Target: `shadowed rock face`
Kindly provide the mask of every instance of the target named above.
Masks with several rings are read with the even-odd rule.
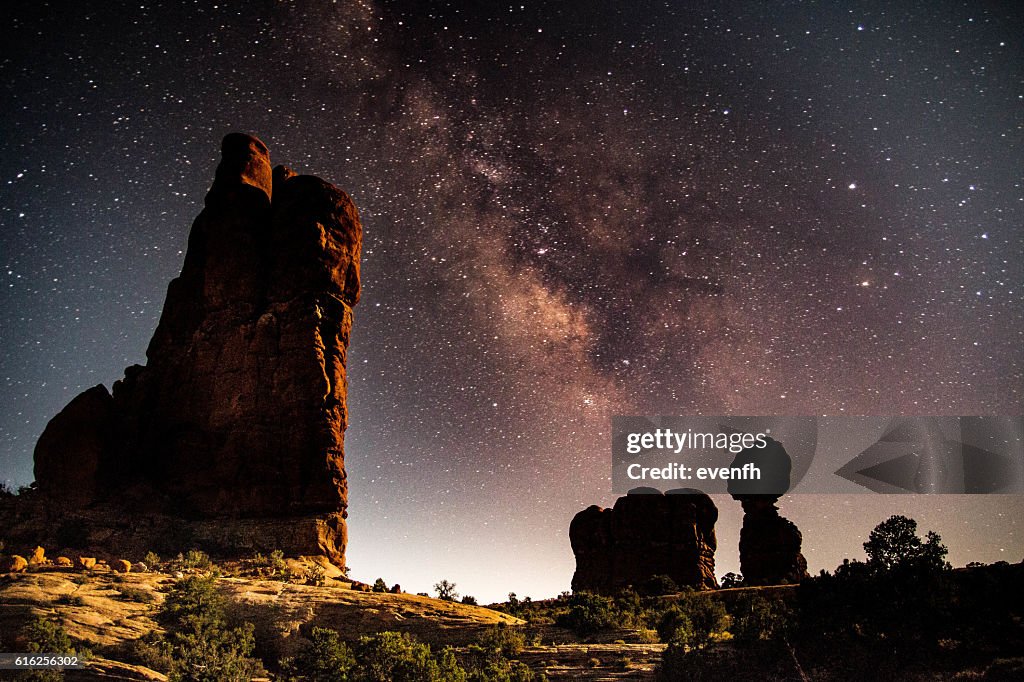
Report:
[[[630,585],[639,587],[655,575],[668,575],[680,586],[691,586],[699,589],[717,587],[714,565],[716,542],[714,527],[718,517],[717,507],[707,495],[696,490],[682,489],[669,491],[664,495],[653,489],[637,489],[618,499],[612,509],[604,509],[594,505],[578,513],[571,522],[569,534],[577,565],[572,581],[572,590],[612,594]]]
[[[769,438],[764,448],[749,448],[738,453],[731,466],[739,467],[752,462],[762,470],[762,479],[755,481],[730,480],[729,490],[733,498],[741,502],[744,513],[739,546],[741,570],[745,585],[752,586],[797,583],[808,575],[806,561],[801,552],[802,535],[796,525],[780,515],[776,503],[790,488],[791,458],[781,443]]]
[[[801,552],[802,534],[794,523],[779,515],[773,498],[756,498],[750,497],[742,500],[744,515],[739,544],[741,573],[746,586],[795,584],[808,576],[806,561]]]
[[[325,554],[338,564],[343,563],[347,498],[343,443],[347,420],[346,357],[353,317],[351,308],[358,302],[361,227],[355,206],[344,192],[313,176],[300,176],[281,166],[272,171],[267,146],[252,136],[232,133],[224,139],[220,163],[204,209],[192,225],[183,271],[170,285],[160,322],[147,351],[147,365],[129,367],[110,395],[102,385],[84,392],[49,423],[35,450],[35,469],[39,491],[55,504],[75,509],[117,501],[127,513],[146,512],[193,520],[229,554],[232,546],[231,520],[245,537],[245,552],[261,545],[301,554]],[[261,529],[272,535],[260,542]]]

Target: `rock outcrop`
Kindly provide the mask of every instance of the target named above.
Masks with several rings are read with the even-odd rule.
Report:
[[[640,588],[654,576],[667,575],[678,585],[704,589],[717,588],[714,559],[716,547],[715,524],[718,518],[718,510],[711,498],[700,491],[689,489],[671,490],[664,494],[654,489],[639,488],[618,499],[610,510],[593,505],[578,513],[570,524],[569,535],[576,562],[576,570],[572,580],[572,590],[612,594],[628,586]]]
[[[739,544],[741,572],[745,586],[789,584],[799,583],[802,579],[808,577],[807,563],[801,552],[802,535],[796,525],[780,515],[775,504],[775,499],[749,497],[742,500],[744,515]]]
[[[160,322],[147,351],[147,365],[129,367],[110,393],[101,385],[81,393],[48,424],[34,451],[38,489],[50,508],[81,515],[79,531],[91,537],[73,546],[116,543],[129,534],[158,536],[171,530],[192,544],[220,554],[281,549],[290,555],[320,554],[343,566],[346,541],[347,488],[344,461],[344,433],[348,422],[346,360],[355,304],[359,301],[361,226],[356,208],[346,193],[315,177],[298,175],[281,166],[272,170],[267,146],[252,136],[231,133],[222,142],[222,157],[203,210],[192,225],[182,273],[170,283]],[[106,533],[97,533],[98,516],[89,512],[107,507],[132,522],[126,525],[113,518]]]
[[[776,503],[790,488],[791,458],[781,443],[769,438],[764,448],[749,448],[738,453],[731,466],[741,468],[748,463],[754,463],[762,473],[761,478],[753,481],[733,480],[729,482],[729,491],[733,498],[741,502],[744,514],[739,543],[740,563],[744,584],[748,586],[772,585],[797,583],[807,576],[807,563],[801,552],[802,535],[796,525],[780,515]]]

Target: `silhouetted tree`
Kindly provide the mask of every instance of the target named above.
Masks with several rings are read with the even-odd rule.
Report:
[[[912,566],[926,570],[940,570],[947,567],[945,560],[948,550],[941,542],[940,536],[932,531],[927,532],[924,543],[917,534],[917,524],[915,520],[901,515],[894,515],[874,528],[863,546],[868,557],[867,565],[875,571],[889,571],[902,567]]]
[[[459,595],[455,590],[456,584],[451,582],[446,579],[442,579],[440,582],[434,585],[434,589],[439,599],[447,601],[454,601],[458,599]]]
[[[733,572],[729,572],[724,575],[721,580],[721,588],[725,589],[742,587],[743,580],[743,576]]]

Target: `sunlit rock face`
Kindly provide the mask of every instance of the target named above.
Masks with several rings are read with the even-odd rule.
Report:
[[[160,518],[180,519],[190,538],[221,553],[280,548],[291,554],[324,554],[343,566],[347,488],[344,463],[344,435],[348,418],[346,356],[360,285],[359,269],[362,231],[356,207],[346,193],[316,177],[299,175],[281,166],[272,170],[268,148],[255,137],[233,133],[225,138],[215,180],[191,229],[183,271],[170,283],[160,322],[147,351],[147,365],[129,367],[110,393],[100,385],[77,397],[49,423],[35,450],[35,470],[39,492],[55,506],[90,517],[86,525],[99,523],[89,511],[122,509],[124,514],[149,514],[154,528],[167,526]],[[141,522],[110,537],[111,542],[148,524]]]

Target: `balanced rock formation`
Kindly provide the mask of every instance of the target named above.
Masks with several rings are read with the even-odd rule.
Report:
[[[665,493],[649,488],[638,488],[619,498],[610,510],[593,505],[575,515],[570,525],[569,535],[576,562],[576,570],[572,580],[572,590],[613,594],[628,586],[640,588],[654,576],[667,575],[678,585],[704,589],[717,588],[714,558],[716,547],[715,524],[718,518],[717,507],[708,495],[694,489],[675,489]]]
[[[729,491],[733,498],[741,502],[744,514],[739,543],[740,563],[744,584],[748,586],[772,585],[797,583],[808,575],[806,561],[801,552],[802,535],[796,525],[780,515],[776,503],[789,489],[792,460],[781,443],[769,438],[764,448],[748,448],[738,453],[731,466],[740,468],[749,463],[756,464],[762,476],[756,480],[729,480]]]
[[[129,367],[110,393],[101,384],[77,396],[47,426],[34,451],[37,489],[51,507],[81,515],[79,526],[63,535],[88,535],[76,545],[109,544],[134,532],[139,542],[172,531],[182,541],[218,554],[281,550],[290,555],[323,555],[344,566],[347,494],[343,444],[348,419],[346,361],[355,303],[359,302],[361,227],[356,207],[344,192],[318,178],[296,174],[280,165],[272,170],[267,146],[254,137],[235,133],[223,139],[221,160],[203,210],[192,225],[182,273],[170,283],[160,322],[147,351],[147,365]],[[97,517],[88,511],[106,508],[133,520],[102,534],[96,532]]]

